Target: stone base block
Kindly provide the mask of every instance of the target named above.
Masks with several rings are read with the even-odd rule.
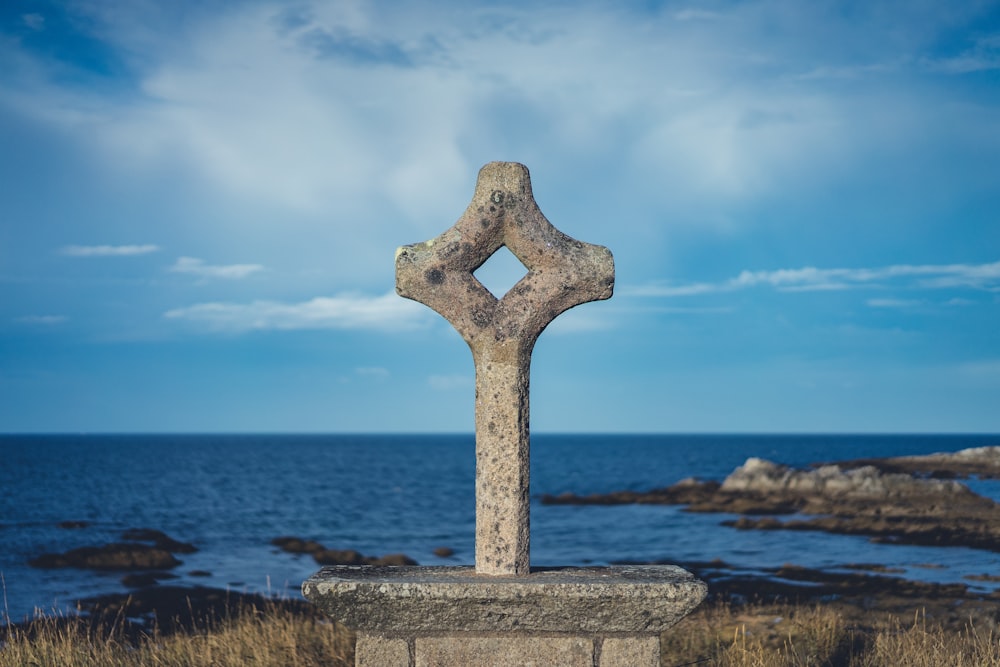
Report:
[[[356,666],[361,667],[430,667],[434,665],[485,667],[513,665],[588,667],[656,667],[659,663],[659,634],[688,614],[705,597],[706,585],[679,567],[663,566],[535,569],[526,577],[479,575],[470,567],[403,567],[337,566],[325,568],[302,584],[304,596],[333,618],[357,631]]]
[[[355,651],[355,667],[411,667],[411,643],[405,639],[384,637],[362,633],[358,633]]]
[[[602,637],[554,635],[544,636],[527,636],[516,634],[500,636],[478,636],[458,635],[404,639],[375,636],[359,633],[356,651],[356,667],[502,667],[510,666],[607,667],[659,667],[660,645],[658,636]]]
[[[579,637],[467,637],[454,635],[449,637],[417,638],[415,642],[415,667],[435,667],[447,665],[462,665],[468,667],[485,667],[498,665],[499,659],[510,665],[563,665],[567,667],[593,667],[593,642],[588,639]]]

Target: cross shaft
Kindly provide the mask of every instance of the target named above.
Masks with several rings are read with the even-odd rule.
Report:
[[[431,307],[453,325],[472,350],[476,373],[476,573],[494,575],[527,575],[530,569],[529,461],[529,386],[531,353],[538,336],[552,320],[567,309],[586,302],[611,298],[614,284],[614,265],[611,253],[606,247],[580,242],[560,232],[544,217],[534,200],[527,168],[519,163],[492,162],[481,168],[472,202],[453,226],[434,239],[398,248],[396,255],[396,293]],[[504,245],[528,268],[528,273],[499,300],[472,274]]]

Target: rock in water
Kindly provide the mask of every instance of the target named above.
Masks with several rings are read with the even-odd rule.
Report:
[[[99,547],[84,547],[71,550],[61,554],[44,554],[28,562],[30,566],[44,569],[73,567],[84,569],[113,570],[145,570],[168,569],[181,564],[170,552],[146,545],[136,544],[115,543]]]

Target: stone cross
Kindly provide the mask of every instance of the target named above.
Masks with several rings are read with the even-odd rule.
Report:
[[[660,663],[660,634],[690,612],[706,595],[707,585],[673,565],[529,569],[529,450],[528,393],[531,351],[539,335],[558,314],[581,303],[611,297],[614,283],[613,258],[606,248],[577,241],[556,230],[543,216],[533,199],[527,168],[516,163],[490,163],[481,169],[472,202],[454,226],[430,241],[401,247],[396,254],[397,293],[432,307],[453,325],[472,349],[476,370],[476,566],[437,567],[417,566],[328,566],[302,583],[302,594],[332,618],[356,630],[355,664],[359,667],[396,667],[520,665],[598,667],[657,667]],[[504,245],[527,267],[528,273],[499,300],[473,274]]]
[[[581,303],[611,298],[615,279],[612,253],[605,247],[580,242],[560,232],[544,217],[533,198],[527,167],[517,163],[492,162],[481,168],[471,204],[452,227],[431,241],[400,247],[396,253],[396,289],[399,295],[425,304],[447,319],[471,347],[476,371],[476,573],[492,575],[527,575],[530,569],[529,536],[529,377],[532,348],[541,332],[557,315]],[[500,300],[481,284],[473,273],[504,245],[529,271]]]

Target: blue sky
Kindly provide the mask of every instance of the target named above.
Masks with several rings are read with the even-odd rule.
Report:
[[[441,317],[394,294],[393,250],[435,236],[453,223],[469,203],[478,169],[489,160],[523,161],[530,169],[536,198],[549,221],[573,237],[612,248],[618,271],[615,297],[566,312],[545,331],[534,350],[531,421],[534,431],[763,432],[1000,431],[1000,2],[808,2],[780,0],[733,2],[205,2],[4,0],[0,14],[0,431],[472,431],[473,364],[467,346]],[[498,294],[517,276],[503,263],[482,278]]]

